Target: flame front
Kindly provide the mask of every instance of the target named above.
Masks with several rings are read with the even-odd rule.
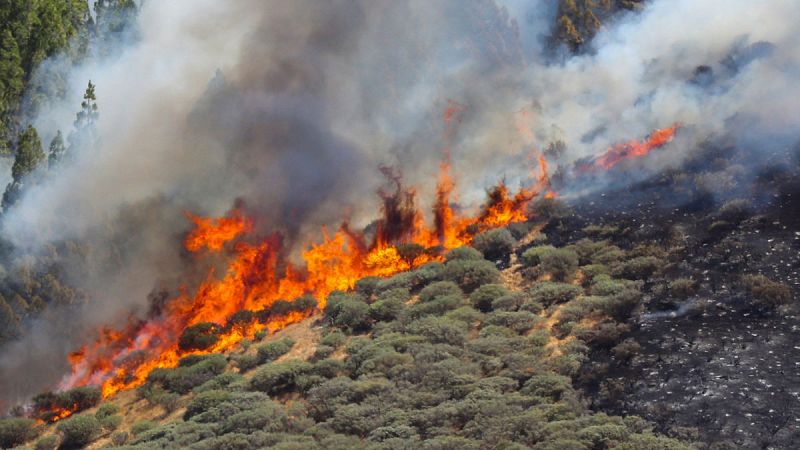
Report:
[[[254,320],[234,327],[225,327],[231,315],[241,310],[259,311],[269,307],[279,300],[311,295],[316,299],[318,308],[324,308],[327,296],[333,291],[352,289],[358,280],[367,276],[387,277],[428,262],[442,260],[443,251],[469,243],[476,232],[527,219],[524,210],[537,193],[524,188],[512,195],[502,182],[491,189],[487,203],[472,217],[461,216],[450,203],[455,189],[448,163],[443,162],[438,178],[433,227],[426,226],[422,212],[415,207],[415,191],[402,189],[398,180],[397,189],[393,194],[383,193],[384,209],[373,243],[368,244],[364,235],[350,230],[345,223],[333,234],[323,229],[321,242],[308,245],[302,255],[303,265],[296,265],[286,260],[280,237],[273,235],[252,243],[244,240],[252,229],[252,222],[237,209],[227,217],[213,219],[186,214],[195,226],[184,242],[185,247],[199,257],[226,249],[232,250],[232,258],[223,274],[211,270],[192,296],[184,288],[181,295],[168,301],[158,316],[132,322],[123,330],[103,330],[97,340],[69,356],[73,371],[61,384],[61,388],[92,384],[100,385],[104,397],[142,384],[153,369],[175,367],[182,356],[229,350],[243,339],[252,337],[263,329],[272,332],[311,316],[313,309],[269,317],[263,321]],[[184,351],[178,345],[178,339],[185,328],[202,322],[213,322],[223,327],[222,335],[213,347],[200,351]],[[420,248],[436,250],[420,252],[411,258],[401,252],[401,244],[418,244]]]

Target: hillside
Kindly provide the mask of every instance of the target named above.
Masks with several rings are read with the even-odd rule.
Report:
[[[476,245],[507,268],[500,271],[477,250],[465,247],[449,252],[446,263],[431,263],[386,279],[363,279],[353,292],[332,294],[322,315],[309,318],[255,342],[245,342],[232,354],[185,358],[178,368],[154,372],[136,392],[126,392],[40,431],[38,449],[57,431],[81,446],[82,437],[91,449],[113,444],[119,448],[406,448],[410,446],[446,449],[520,446],[541,449],[586,448],[690,448],[686,444],[650,433],[653,425],[635,416],[620,417],[589,410],[586,396],[573,386],[592,346],[611,345],[620,358],[631,358],[631,340],[613,347],[625,327],[622,323],[642,296],[637,282],[606,275],[580,265],[575,249],[550,250],[537,227],[515,225],[516,238],[506,229],[492,230],[476,237]],[[612,250],[601,242],[594,247],[595,253],[606,254]]]

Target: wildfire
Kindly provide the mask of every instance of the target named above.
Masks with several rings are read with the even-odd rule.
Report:
[[[198,252],[204,247],[216,251],[220,250],[226,242],[230,241],[240,234],[249,231],[252,227],[252,222],[248,219],[242,216],[241,212],[234,210],[230,217],[216,218],[208,218],[196,216],[189,212],[186,213],[187,218],[194,223],[196,228],[186,237],[185,244],[186,249],[192,252]]]
[[[91,384],[100,384],[104,397],[142,384],[153,369],[175,367],[182,356],[229,350],[244,338],[252,338],[256,332],[266,329],[272,332],[304,319],[313,313],[314,308],[277,315],[269,314],[265,320],[254,320],[236,327],[227,326],[229,317],[240,311],[266,311],[279,300],[311,295],[316,299],[318,308],[323,308],[327,297],[332,291],[352,289],[358,280],[367,276],[387,277],[427,262],[441,260],[443,251],[469,243],[476,232],[526,219],[525,209],[536,193],[523,188],[513,196],[503,182],[490,190],[488,200],[476,217],[460,216],[449,203],[455,186],[449,174],[449,164],[443,164],[440,169],[434,212],[434,226],[429,228],[416,206],[414,190],[402,188],[399,177],[385,170],[396,187],[392,193],[381,192],[383,216],[378,222],[378,232],[370,245],[364,235],[350,230],[345,223],[333,235],[323,229],[321,242],[308,245],[302,255],[303,265],[297,266],[286,260],[280,237],[274,234],[255,243],[240,240],[252,229],[252,221],[237,210],[222,218],[204,218],[186,214],[195,225],[183,244],[192,252],[218,252],[228,243],[232,243],[233,256],[225,272],[219,275],[212,269],[192,296],[184,289],[182,294],[168,301],[157,316],[133,322],[122,331],[105,330],[96,341],[71,355],[72,373],[62,382],[62,388]],[[223,331],[214,345],[206,350],[185,351],[178,346],[178,339],[185,328],[203,322],[217,323]],[[409,257],[408,248],[417,249]],[[423,251],[432,247],[438,251]]]
[[[653,150],[662,147],[672,141],[679,127],[678,123],[670,127],[656,130],[651,133],[648,138],[642,141],[634,140],[616,145],[611,148],[592,162],[578,165],[577,169],[581,172],[586,172],[597,169],[609,170],[623,161],[638,158],[647,155]]]

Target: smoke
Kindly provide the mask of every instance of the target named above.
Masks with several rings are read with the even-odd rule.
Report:
[[[159,286],[177,287],[196,263],[181,252],[179,240],[188,227],[181,211],[219,216],[240,200],[255,217],[260,232],[282,230],[291,245],[317,233],[320,225],[336,225],[344,216],[364,226],[380,206],[375,192],[384,181],[376,169],[382,163],[400,168],[406,181],[430,192],[444,145],[452,146],[454,167],[464,204],[477,204],[485,188],[505,176],[512,184],[524,179],[532,168],[526,154],[560,140],[567,150],[555,162],[565,171],[577,160],[602,153],[612,145],[679,122],[683,125],[675,141],[646,160],[650,171],[678,164],[706,140],[726,136],[741,144],[757,166],[761,150],[781,148],[797,140],[800,105],[796,91],[800,53],[800,9],[790,0],[768,2],[663,0],[649,2],[642,12],[625,14],[605,26],[586,53],[552,61],[543,47],[555,14],[553,2],[488,1],[336,1],[316,2],[187,0],[143,3],[135,35],[107,55],[90,58],[78,67],[63,67],[63,58],[50,59],[41,71],[67,73],[67,95],[40,110],[33,122],[45,138],[69,129],[88,79],[96,84],[100,114],[97,149],[82,149],[73,162],[48,173],[43,182],[27,188],[21,201],[4,217],[3,234],[24,254],[41,252],[48,244],[82,243],[94,257],[64,269],[72,282],[84,291],[89,303],[77,311],[53,310],[32,324],[23,339],[0,351],[1,399],[21,399],[57,382],[66,367],[52,367],[100,325],[117,323],[147,310],[147,295]],[[450,143],[443,142],[443,112],[450,99],[465,107]]]

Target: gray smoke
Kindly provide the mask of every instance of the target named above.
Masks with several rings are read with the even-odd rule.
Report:
[[[98,148],[81,150],[74,162],[48,174],[44,182],[26,190],[23,200],[4,217],[3,232],[24,253],[37,253],[51,243],[80,242],[92,249],[94,261],[70,272],[71,281],[85,291],[89,303],[76,314],[55,310],[34,323],[24,338],[0,353],[0,399],[20,399],[57,382],[66,366],[52,367],[101,324],[118,324],[147,310],[147,296],[157,286],[176,286],[196,264],[180,250],[180,237],[189,227],[182,211],[221,216],[239,200],[255,215],[259,231],[279,230],[298,242],[317,233],[320,225],[335,225],[346,215],[355,225],[365,225],[379,207],[374,192],[384,182],[375,168],[384,163],[401,168],[408,183],[419,186],[423,196],[431,191],[444,144],[442,114],[450,99],[466,107],[451,143],[462,203],[476,205],[486,188],[503,176],[513,185],[525,179],[532,168],[526,153],[560,139],[568,150],[557,162],[566,169],[580,158],[599,154],[617,142],[646,136],[651,130],[679,123],[685,125],[675,142],[646,160],[651,171],[677,164],[708,138],[727,136],[752,150],[756,165],[761,148],[785,146],[797,140],[800,103],[796,94],[800,60],[800,8],[791,0],[652,1],[641,13],[624,15],[606,25],[586,54],[558,60],[547,58],[542,44],[553,22],[553,1],[344,1],[176,0],[143,3],[137,37],[112,53],[67,70],[68,95],[42,109],[33,121],[44,137],[69,128],[88,79],[96,83],[100,112]],[[44,66],[64,63],[55,57]],[[533,130],[532,139],[518,128]]]

